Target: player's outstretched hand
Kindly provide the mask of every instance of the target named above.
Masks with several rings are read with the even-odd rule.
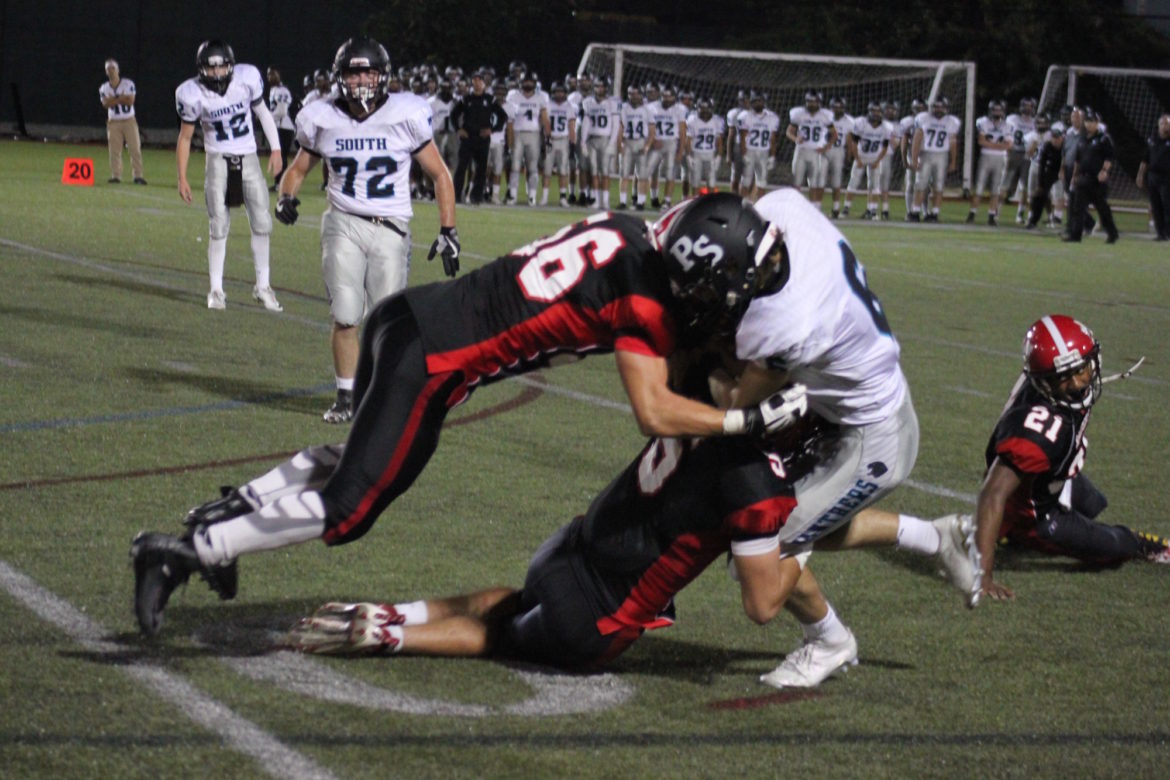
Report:
[[[444,272],[448,277],[455,277],[459,269],[459,257],[461,249],[456,227],[441,227],[440,232],[431,247],[427,257],[428,261],[433,260],[436,255],[440,255],[442,259]]]
[[[775,432],[792,424],[807,412],[808,402],[805,385],[797,383],[774,394],[756,406],[745,409],[733,409],[725,413],[723,425],[724,433],[729,435],[742,434],[761,436]]]
[[[300,203],[299,199],[288,195],[281,195],[275,210],[275,216],[277,220],[286,225],[292,225],[297,221],[298,217],[297,207]]]

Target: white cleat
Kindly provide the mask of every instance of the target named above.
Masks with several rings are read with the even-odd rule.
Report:
[[[224,310],[226,307],[226,298],[225,293],[221,290],[210,290],[207,296],[207,305],[208,309],[219,310]]]
[[[760,677],[761,682],[776,688],[810,688],[816,686],[835,673],[844,673],[849,667],[857,664],[858,652],[856,639],[850,631],[847,640],[838,644],[830,644],[818,641],[806,641],[796,650],[789,654],[779,666],[771,672]]]
[[[271,287],[260,288],[254,287],[252,293],[253,299],[258,302],[262,303],[267,310],[278,312],[283,311],[283,307],[277,300]]]
[[[940,572],[950,583],[964,594],[966,605],[970,608],[976,607],[980,599],[982,574],[981,557],[975,541],[975,524],[972,516],[955,514],[939,518],[931,522],[940,535],[940,547],[937,556],[941,567]]]

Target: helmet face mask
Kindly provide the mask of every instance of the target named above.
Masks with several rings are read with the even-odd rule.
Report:
[[[666,261],[671,284],[678,306],[683,338],[696,341],[733,332],[754,296],[767,287],[778,267],[777,259],[783,245],[776,228],[766,223],[749,203],[732,193],[714,193],[685,201],[667,212],[650,228]]]
[[[364,115],[371,113],[384,101],[389,90],[391,63],[385,48],[375,41],[367,38],[351,38],[340,46],[333,62],[332,79],[355,114]]]
[[[230,83],[236,60],[233,52],[230,46],[220,40],[209,40],[203,42],[197,51],[196,59],[198,78],[201,84],[210,90],[220,95],[224,95]]]
[[[1102,386],[1099,344],[1088,327],[1073,318],[1062,315],[1048,315],[1034,323],[1025,336],[1023,347],[1024,371],[1033,387],[1043,396],[1053,403],[1076,410],[1089,409],[1100,397]],[[1081,376],[1088,370],[1088,376]]]

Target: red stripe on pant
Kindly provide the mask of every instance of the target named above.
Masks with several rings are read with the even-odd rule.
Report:
[[[445,384],[451,381],[451,373],[446,373],[434,376],[429,380],[413,405],[405,427],[392,455],[389,463],[376,482],[364,495],[353,513],[325,532],[322,540],[327,544],[333,544],[342,539],[357,525],[365,520],[368,514],[379,498],[397,479],[409,454],[428,408],[436,392]]]

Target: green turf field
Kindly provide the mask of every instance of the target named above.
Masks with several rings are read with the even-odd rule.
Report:
[[[542,777],[1163,777],[1170,733],[1170,569],[1143,564],[1090,573],[1061,558],[1004,557],[999,575],[1019,600],[967,610],[924,559],[889,551],[817,555],[814,566],[832,602],[859,639],[861,665],[810,695],[782,695],[756,681],[799,641],[799,629],[787,615],[760,629],[743,616],[737,588],[716,565],[679,596],[677,626],[647,635],[600,677],[557,676],[486,661],[404,658],[345,661],[266,652],[275,633],[326,600],[402,600],[522,581],[528,556],[545,536],[579,511],[642,446],[610,356],[483,388],[454,414],[429,469],[360,542],[336,549],[310,544],[242,561],[240,597],[223,604],[198,580],[174,594],[159,640],[141,640],[133,617],[128,545],[138,530],[177,530],[186,509],[254,476],[303,446],[338,440],[344,432],[320,421],[333,393],[326,306],[320,274],[317,222],[325,198],[310,185],[296,227],[274,226],[271,280],[286,311],[272,314],[249,300],[253,277],[245,218],[238,211],[229,244],[226,312],[205,309],[207,221],[200,196],[188,207],[175,194],[173,153],[147,151],[147,187],[105,185],[105,147],[0,142],[0,611],[0,776],[7,778],[308,777],[367,778]],[[949,206],[941,226],[903,224],[897,204],[891,223],[842,223],[899,338],[923,433],[913,478],[882,505],[927,517],[969,509],[980,480],[986,438],[1018,371],[1022,332],[1041,314],[1060,311],[1087,321],[1101,340],[1107,373],[1148,357],[1136,379],[1111,386],[1094,412],[1088,472],[1111,499],[1105,519],[1170,536],[1164,476],[1169,449],[1170,252],[1147,238],[1143,216],[1121,215],[1121,243],[1063,245],[1052,231],[961,226],[965,206]],[[579,210],[482,207],[458,213],[467,269],[585,214]],[[439,280],[442,267],[423,259],[437,226],[434,206],[417,205],[413,284]],[[94,157],[99,185],[84,189],[59,184],[65,156]],[[202,157],[191,165],[198,191]]]

